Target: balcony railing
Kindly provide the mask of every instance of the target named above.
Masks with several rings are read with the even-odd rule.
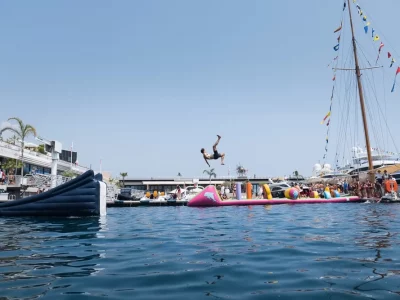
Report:
[[[49,189],[52,185],[53,180],[55,185],[56,186],[60,185],[72,179],[72,178],[59,175],[54,175],[56,176],[51,175],[39,174],[28,174],[23,176],[19,175],[7,175],[3,184],[10,187],[21,187],[19,186],[35,187],[41,189]]]
[[[28,174],[24,176],[18,175],[10,175],[6,176],[5,180],[2,184],[8,187],[19,187],[23,186],[36,188],[42,190],[48,190],[52,188],[52,183],[54,183],[54,187],[58,186],[72,180],[72,178],[59,175],[53,176],[55,175],[33,174]],[[107,202],[112,202],[116,200],[118,189],[115,185],[107,184],[106,192],[106,196]],[[15,195],[10,194],[8,198],[10,200],[15,200]]]
[[[26,149],[24,151],[24,162],[27,163],[36,164],[47,168],[51,167],[52,158],[50,153],[43,154],[32,150]],[[21,147],[17,145],[10,144],[0,140],[0,155],[8,157],[19,160],[21,160]],[[58,164],[63,167],[61,168],[66,170],[71,169],[76,172],[82,173],[90,169],[84,166],[73,164],[59,159]]]

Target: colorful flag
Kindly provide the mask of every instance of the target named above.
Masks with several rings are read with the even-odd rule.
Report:
[[[333,47],[335,51],[338,51],[339,49],[339,44],[337,44],[337,45]]]
[[[322,122],[321,120],[321,124],[324,124],[325,120],[331,115],[331,112],[328,112],[328,113],[324,118]]]
[[[334,32],[335,33],[341,30],[342,28],[342,21],[341,24]]]
[[[398,67],[396,73],[394,82],[391,92],[394,92],[395,87],[396,83],[397,76],[400,72],[400,67]]]
[[[344,2],[343,11],[346,9],[346,2]]]
[[[392,58],[390,68],[392,67],[395,62],[395,60],[396,59]]]
[[[365,33],[367,34],[368,33],[368,29],[369,27],[368,26],[364,26]]]
[[[372,37],[374,37],[374,33],[375,31],[372,27]]]
[[[385,45],[381,42],[379,49],[379,54],[381,51],[381,50],[384,46]]]
[[[377,63],[379,59],[381,51],[381,50],[384,46],[385,45],[381,42],[380,44],[378,56],[376,62]]]
[[[391,58],[391,54],[392,53],[388,52],[388,58]]]
[[[332,63],[338,59],[338,56],[336,56],[328,65],[327,67],[329,67]]]
[[[375,35],[374,40],[374,41],[378,41],[380,39],[378,35]]]

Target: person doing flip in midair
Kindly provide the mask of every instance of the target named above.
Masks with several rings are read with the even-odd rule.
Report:
[[[210,164],[208,162],[208,160],[216,160],[220,158],[221,158],[221,165],[224,165],[224,161],[225,153],[219,153],[217,149],[217,146],[221,138],[221,136],[219,135],[217,135],[218,138],[216,142],[213,146],[213,154],[208,154],[203,147],[201,150],[201,152],[203,155],[204,160],[205,160],[209,167],[210,167]]]

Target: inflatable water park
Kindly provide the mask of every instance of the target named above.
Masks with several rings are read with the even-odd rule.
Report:
[[[343,196],[337,191],[329,191],[328,189],[323,192],[324,198],[321,198],[317,192],[311,192],[311,198],[299,198],[299,190],[294,187],[285,190],[285,198],[273,199],[269,186],[266,184],[263,185],[264,193],[267,197],[267,199],[252,199],[251,184],[247,183],[246,196],[247,199],[242,199],[240,182],[236,184],[236,199],[232,200],[222,200],[215,186],[211,185],[202,190],[199,194],[189,201],[187,205],[193,207],[229,206],[258,205],[298,204],[310,204],[333,203],[351,203],[363,202],[367,201],[357,196]]]

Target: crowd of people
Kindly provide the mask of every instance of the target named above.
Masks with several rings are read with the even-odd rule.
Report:
[[[375,182],[372,182],[368,179],[362,182],[359,178],[351,178],[331,181],[331,183],[321,182],[306,184],[296,183],[292,182],[291,186],[299,191],[299,198],[309,198],[312,192],[316,191],[320,198],[324,198],[324,192],[329,191],[333,198],[336,191],[344,195],[357,196],[364,198],[380,198],[388,191],[385,188],[387,181],[395,181],[395,179],[385,171],[378,170],[375,176]],[[217,187],[218,192],[222,200],[236,197],[236,184],[230,185],[222,185]],[[257,191],[253,197],[258,198],[265,199],[264,191],[259,185]],[[245,187],[243,185],[242,190],[243,191]],[[282,192],[281,197],[284,197]]]
[[[363,198],[381,198],[389,190],[385,190],[385,186],[388,181],[395,181],[394,176],[389,175],[386,170],[382,173],[379,169],[375,177],[375,181],[373,182],[368,179],[365,182],[361,182],[359,178],[356,178],[348,180],[347,179],[340,181],[335,184],[316,183],[310,186],[310,191],[317,191],[321,198],[323,196],[323,192],[329,189],[331,193],[335,190],[344,194],[353,196],[357,196]]]

